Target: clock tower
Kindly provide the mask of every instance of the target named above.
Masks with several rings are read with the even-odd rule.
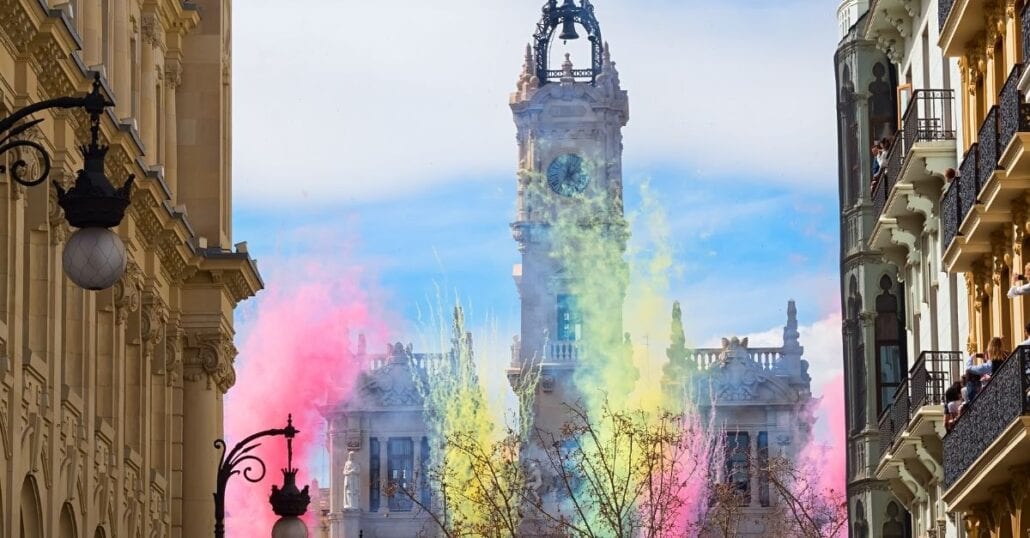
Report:
[[[527,365],[542,366],[533,405],[538,426],[563,419],[562,402],[573,403],[577,398],[573,380],[575,371],[590,362],[584,359],[601,345],[622,345],[622,306],[625,293],[626,266],[622,256],[626,239],[626,226],[623,214],[621,165],[622,133],[629,116],[627,93],[620,88],[619,76],[589,0],[548,0],[530,46],[526,47],[525,62],[510,103],[517,129],[518,158],[516,218],[511,226],[522,260],[512,271],[521,299],[521,335],[513,347],[512,382],[517,385]],[[565,42],[584,38],[590,42],[590,58],[579,58],[551,49]],[[605,282],[591,283],[592,275],[607,275]],[[552,54],[561,64],[552,70],[550,61]]]

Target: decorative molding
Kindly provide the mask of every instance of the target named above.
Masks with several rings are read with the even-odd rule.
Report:
[[[212,332],[186,333],[186,340],[184,345],[183,378],[189,382],[195,382],[206,381],[208,388],[215,387],[224,393],[228,391],[235,383],[236,378],[233,364],[237,351],[230,336],[220,331]]]

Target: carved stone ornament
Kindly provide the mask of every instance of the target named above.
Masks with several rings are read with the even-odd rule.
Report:
[[[143,274],[138,265],[130,261],[127,266],[124,274],[120,280],[115,284],[113,290],[116,313],[116,319],[118,324],[124,324],[128,317],[129,313],[138,311],[141,303],[141,290],[143,282]]]
[[[184,350],[184,380],[191,382],[206,381],[208,388],[216,387],[224,393],[235,384],[236,375],[232,364],[235,358],[237,351],[230,337],[219,332],[188,335]]]
[[[385,365],[371,372],[364,374],[361,386],[361,391],[364,397],[382,407],[421,406],[423,402],[414,377],[416,373],[409,362],[410,353],[401,343],[389,346],[389,356]]]

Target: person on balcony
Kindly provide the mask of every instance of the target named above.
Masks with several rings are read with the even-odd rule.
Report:
[[[872,160],[872,178],[874,182],[879,176],[880,170],[881,168],[880,163],[881,161],[880,156],[882,152],[882,148],[879,143],[875,143],[871,148]]]
[[[945,391],[945,407],[946,417],[945,426],[948,431],[951,427],[957,419],[961,411],[962,405],[962,384],[959,382],[955,382]]]
[[[953,168],[947,168],[944,173],[944,178],[947,185],[954,181],[957,176],[957,171]]]
[[[982,377],[991,373],[992,369],[991,363],[984,361],[984,353],[976,353],[968,358],[966,366],[965,385],[966,392],[965,399],[967,403],[973,401],[980,390]]]
[[[1009,352],[1003,349],[1003,340],[999,337],[993,337],[989,343],[987,351],[987,358],[991,366],[991,370],[988,374],[992,375],[996,372],[1003,362],[1009,357]],[[982,379],[982,382],[986,382],[989,379]]]
[[[886,169],[889,151],[890,151],[891,143],[889,139],[885,138],[880,142],[880,147],[881,149],[877,157],[879,162],[879,168],[882,174]]]
[[[1024,331],[1025,341],[1020,342],[1019,346],[1030,346],[1030,321],[1024,326]]]
[[[1008,291],[1007,295],[1011,300],[1018,296],[1030,294],[1030,281],[1027,280],[1026,274],[1030,273],[1030,263],[1027,263],[1024,269],[1024,273],[1015,275],[1013,280],[1013,284]]]

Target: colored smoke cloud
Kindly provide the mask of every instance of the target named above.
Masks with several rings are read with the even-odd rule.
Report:
[[[819,402],[814,406],[816,419],[813,438],[804,449],[801,456],[802,464],[818,470],[818,489],[825,492],[832,490],[837,493],[845,491],[846,485],[846,435],[844,397],[844,380],[843,373],[839,373],[814,391],[815,395],[821,396]]]
[[[252,433],[285,425],[288,414],[292,413],[294,426],[300,431],[294,442],[294,466],[300,469],[297,480],[300,487],[312,481],[315,458],[325,444],[325,425],[318,407],[337,402],[349,395],[362,368],[351,352],[360,332],[371,343],[386,342],[387,326],[358,268],[330,266],[323,262],[300,262],[292,259],[287,269],[266,271],[267,289],[257,299],[252,319],[246,320],[237,365],[237,382],[225,399],[225,433],[230,446]],[[283,438],[265,438],[255,453],[265,461],[268,473],[259,484],[251,484],[237,476],[230,481],[227,492],[227,532],[235,536],[268,536],[276,518],[267,501],[272,484],[282,484],[282,470],[286,465],[286,446]]]

